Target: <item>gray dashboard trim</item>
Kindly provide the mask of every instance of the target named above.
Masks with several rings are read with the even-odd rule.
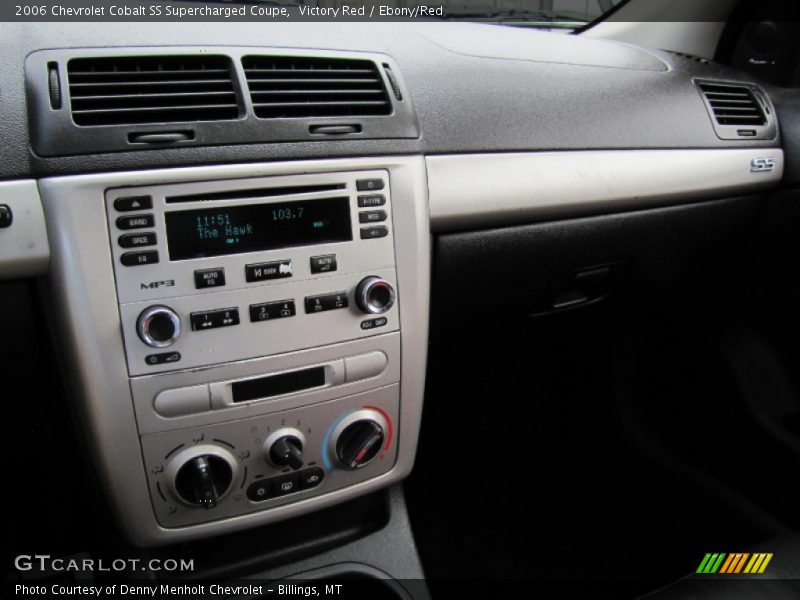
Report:
[[[0,279],[6,279],[35,276],[47,271],[50,255],[44,216],[37,186],[34,180],[0,182],[0,203],[10,207],[13,221],[9,227],[0,229]]]
[[[428,332],[431,244],[424,159],[420,157],[378,158],[272,163],[113,173],[43,179],[38,182],[47,221],[60,225],[49,230],[52,253],[52,265],[46,299],[58,328],[61,355],[93,460],[120,528],[133,543],[144,546],[170,543],[249,528],[345,501],[401,480],[412,470],[420,424],[425,376]],[[125,359],[103,200],[104,190],[112,187],[363,169],[388,169],[396,203],[393,216],[395,228],[403,234],[395,238],[398,286],[401,297],[402,359],[398,461],[388,473],[341,490],[258,513],[171,530],[161,527],[155,520],[150,502]]]
[[[691,79],[743,79],[742,73],[718,64],[701,64],[652,50],[645,51],[673,65],[667,72],[621,68],[641,53],[621,49],[619,43],[558,34],[516,31],[504,26],[449,22],[427,24],[409,23],[243,23],[149,23],[143,28],[130,23],[109,22],[88,29],[83,23],[5,23],[0,26],[0,49],[5,59],[0,75],[0,99],[5,117],[0,123],[0,178],[38,177],[92,172],[339,157],[424,154],[684,148],[777,147],[780,140],[719,140]],[[24,66],[27,55],[46,48],[99,48],[164,46],[166,40],[174,46],[247,46],[269,52],[271,48],[373,53],[392,57],[414,102],[421,135],[418,139],[350,139],[295,142],[241,143],[225,146],[191,147],[46,158],[31,152]],[[461,36],[472,41],[487,54],[500,54],[497,58],[467,56],[445,49],[446,40]],[[526,48],[494,52],[508,35]],[[509,56],[523,55],[534,60],[515,60]],[[600,63],[606,67],[564,63]],[[572,41],[575,49],[561,48]],[[643,45],[657,38],[650,35]]]
[[[554,217],[560,218],[595,211],[608,211],[661,205],[764,190],[777,186],[783,174],[783,150],[774,148],[756,149],[702,150],[601,151],[427,156],[431,226],[434,231],[448,231],[516,223]],[[753,159],[772,159],[775,168],[768,172],[750,172]]]

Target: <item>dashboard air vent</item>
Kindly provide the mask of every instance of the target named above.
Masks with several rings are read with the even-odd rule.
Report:
[[[69,60],[67,68],[71,115],[75,124],[82,126],[116,125],[206,121],[237,119],[240,115],[230,58],[222,56],[142,56],[138,57],[77,58]]]
[[[367,60],[328,58],[273,56],[245,56],[242,60],[255,113],[258,118],[340,117],[386,115],[392,114],[392,107],[382,78],[374,62]]]
[[[761,126],[767,123],[766,117],[758,101],[749,87],[742,85],[722,84],[703,82],[698,84],[706,99],[716,121],[718,125],[753,126]]]

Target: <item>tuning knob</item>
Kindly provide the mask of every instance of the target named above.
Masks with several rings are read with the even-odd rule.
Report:
[[[168,468],[174,492],[184,503],[195,506],[201,506],[209,509],[214,507],[230,488],[238,470],[238,465],[234,457],[224,449],[213,445],[190,448],[176,455]]]
[[[301,432],[292,428],[285,428],[277,431],[270,435],[265,441],[264,445],[266,458],[270,463],[279,468],[290,467],[295,470],[299,469],[304,465],[303,452],[305,442],[305,438]]]
[[[356,289],[355,299],[358,306],[363,312],[370,314],[381,314],[386,312],[394,305],[396,297],[395,291],[392,285],[386,280],[378,276],[368,276],[359,283]]]
[[[364,467],[377,457],[384,445],[387,428],[386,420],[380,413],[371,409],[364,409],[351,414],[339,423],[332,435],[332,449],[339,465],[348,470],[354,470]]]
[[[150,347],[161,348],[169,346],[177,340],[181,331],[181,322],[179,317],[171,308],[161,305],[155,305],[144,309],[137,319],[137,332],[141,340]]]

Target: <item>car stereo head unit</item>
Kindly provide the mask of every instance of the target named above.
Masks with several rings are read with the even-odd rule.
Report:
[[[391,193],[388,171],[326,173],[166,185],[106,190],[106,208],[129,370],[132,376],[260,357],[393,331],[398,328]]]

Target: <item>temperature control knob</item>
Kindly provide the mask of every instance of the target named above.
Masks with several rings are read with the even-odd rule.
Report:
[[[395,291],[392,285],[380,276],[368,276],[359,283],[356,289],[355,299],[358,306],[363,312],[370,314],[381,314],[386,312],[394,305],[396,297]]]
[[[290,467],[295,470],[299,469],[304,465],[303,452],[305,442],[305,438],[301,432],[292,428],[286,428],[276,431],[267,438],[264,444],[265,453],[268,461],[275,466],[279,468]]]
[[[150,347],[161,348],[169,346],[176,341],[181,331],[180,317],[170,308],[162,305],[155,305],[147,308],[140,314],[137,320],[137,332],[141,340]]]
[[[387,423],[383,416],[377,411],[370,409],[356,411],[341,421],[334,431],[331,443],[331,449],[339,465],[348,470],[355,470],[365,466],[377,457],[383,448],[386,440]]]
[[[195,506],[201,506],[209,509],[214,507],[230,488],[239,467],[234,457],[225,450],[213,445],[190,448],[178,454],[170,464],[169,473],[172,479],[173,491],[184,503]]]

